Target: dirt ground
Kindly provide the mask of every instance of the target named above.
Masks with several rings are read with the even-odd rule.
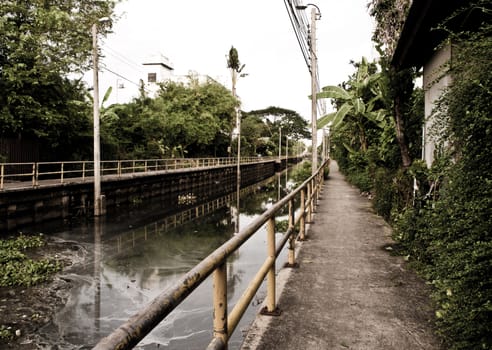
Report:
[[[33,342],[32,337],[38,329],[48,324],[58,309],[64,304],[68,297],[68,293],[71,287],[71,282],[62,278],[58,275],[53,275],[49,281],[30,287],[0,287],[0,326],[7,328],[12,335],[11,339],[0,339],[0,349],[15,349],[32,350],[40,348]],[[65,269],[83,260],[85,253],[81,246],[73,242],[48,239],[47,245],[29,253],[32,258],[49,258],[61,261]]]

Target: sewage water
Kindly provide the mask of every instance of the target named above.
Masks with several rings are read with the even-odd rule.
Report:
[[[41,349],[89,349],[149,303],[158,295],[175,284],[177,280],[218,247],[233,236],[239,219],[239,227],[244,228],[294,186],[287,171],[241,191],[240,208],[238,212],[236,192],[201,205],[194,205],[193,194],[183,194],[186,209],[160,219],[158,210],[151,215],[154,219],[143,222],[137,219],[139,214],[114,217],[52,233],[58,239],[71,241],[81,246],[79,253],[82,262],[64,270],[61,277],[73,284],[66,304],[55,316],[52,322],[38,332],[35,341]],[[211,275],[183,302],[137,345],[136,349],[205,349],[212,338],[212,292],[213,292]],[[266,257],[266,231],[263,227],[227,260],[228,292],[228,303],[230,311]],[[266,295],[266,290],[263,284],[229,341],[229,349],[239,349],[245,334]],[[277,264],[277,270],[285,260],[285,251]],[[287,216],[276,218],[287,220]]]

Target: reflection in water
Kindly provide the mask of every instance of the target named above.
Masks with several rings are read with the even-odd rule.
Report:
[[[239,211],[233,205],[237,199],[234,193],[138,227],[124,226],[122,220],[116,223],[96,218],[92,227],[84,226],[56,234],[62,238],[80,242],[87,251],[86,263],[70,267],[61,278],[72,281],[73,287],[66,305],[56,315],[52,323],[40,331],[37,344],[56,344],[58,349],[80,349],[90,348],[151,301],[234,234],[236,221],[231,216]],[[209,277],[201,286],[164,320],[138,345],[142,348],[154,349],[159,346],[169,349],[197,349],[206,347],[212,336],[212,281]],[[228,259],[228,303],[232,306],[240,296],[266,256],[266,232],[258,232]],[[278,199],[278,190],[285,191],[287,178],[278,176],[267,181],[241,190],[240,227],[247,225]],[[230,349],[238,349],[242,340],[241,329],[245,330],[257,311],[256,307],[252,307],[240,323],[230,342]],[[253,306],[259,306],[265,292],[261,289]]]

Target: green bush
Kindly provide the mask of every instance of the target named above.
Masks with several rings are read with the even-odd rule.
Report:
[[[375,210],[378,215],[380,215],[388,221],[391,215],[394,198],[393,175],[391,171],[383,168],[378,168],[375,173],[374,188],[374,196],[373,205]]]
[[[436,160],[427,175],[415,170],[415,176],[427,177],[433,188],[424,188],[425,180],[420,180],[421,188],[413,207],[409,207],[396,216],[395,233],[425,276],[434,286],[433,297],[437,304],[436,317],[439,332],[445,340],[449,349],[492,349],[492,142],[492,120],[489,115],[492,108],[492,80],[489,73],[492,69],[492,60],[486,60],[492,50],[492,42],[490,34],[492,28],[489,24],[480,33],[464,33],[454,37],[455,46],[453,66],[453,84],[440,101],[438,113],[441,130],[438,134],[443,138],[443,145],[453,145],[447,148],[449,154]]]
[[[297,166],[293,172],[292,177],[293,181],[296,183],[296,187],[298,186],[308,179],[312,174],[311,166],[311,162],[307,161],[303,161],[298,167]]]
[[[52,273],[60,270],[62,266],[60,262],[50,259],[44,259],[36,261],[29,258],[25,252],[29,250],[43,246],[45,242],[41,236],[27,236],[22,234],[13,239],[0,240],[0,286],[12,286],[19,285],[30,286],[47,280]]]
[[[357,187],[358,187],[361,192],[371,192],[372,190],[373,185],[373,181],[367,169],[360,169],[357,171],[353,171],[346,175],[349,182]]]

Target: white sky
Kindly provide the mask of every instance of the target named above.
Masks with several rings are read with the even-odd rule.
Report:
[[[105,57],[101,60],[108,68],[135,83],[123,81],[125,89],[114,89],[109,102],[126,102],[137,95],[137,82],[146,77],[141,64],[153,54],[160,53],[169,58],[175,69],[174,75],[185,75],[191,71],[210,76],[230,88],[230,75],[226,62],[226,57],[232,44],[238,51],[240,62],[246,64],[244,71],[249,75],[238,80],[237,92],[242,101],[242,109],[246,111],[274,106],[293,110],[301,114],[306,120],[310,120],[311,104],[307,97],[310,93],[310,76],[292,27],[284,2],[280,0],[172,0],[123,0],[115,10],[123,17],[114,25],[114,32],[101,43]],[[373,22],[367,11],[367,0],[319,1],[315,3],[321,9],[322,17],[317,23],[317,43],[320,86],[338,85],[354,72],[349,60],[359,61],[362,56],[373,58],[377,55],[371,40]],[[117,79],[120,84],[122,79],[104,70],[100,73],[101,95],[109,85],[116,86]],[[310,19],[310,7],[305,15]],[[124,62],[120,56],[133,63]]]

